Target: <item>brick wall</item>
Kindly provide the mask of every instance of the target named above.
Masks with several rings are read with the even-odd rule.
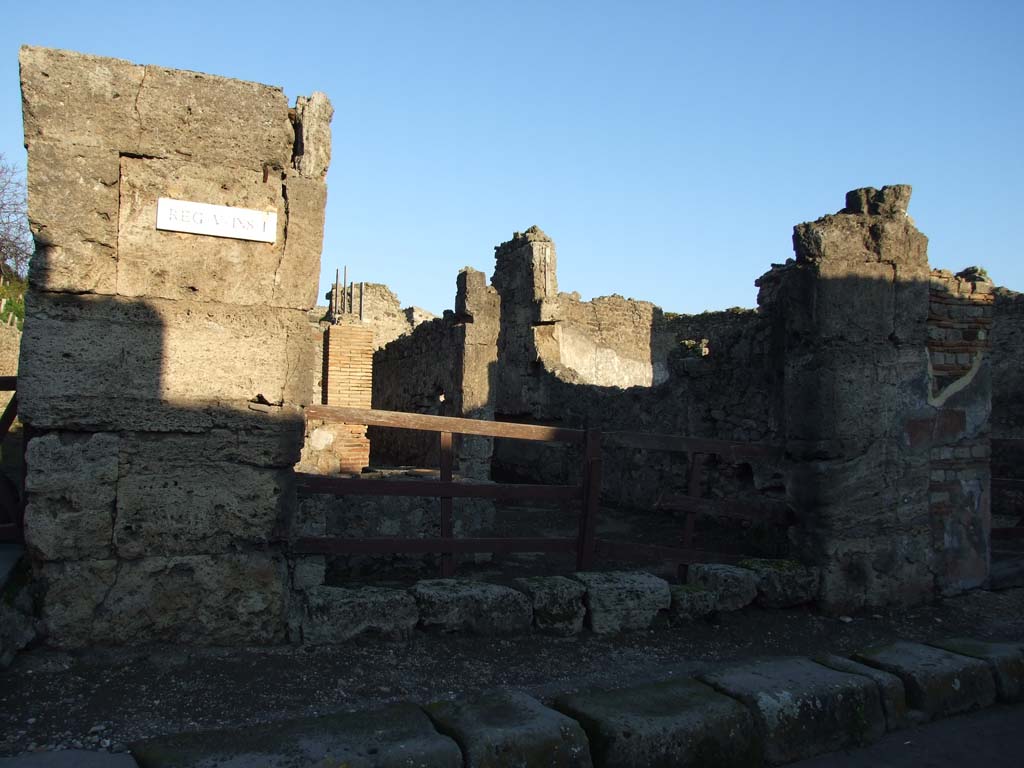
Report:
[[[929,303],[928,336],[930,403],[937,411],[932,433],[930,461],[929,506],[934,547],[938,555],[936,578],[940,591],[955,592],[983,583],[988,571],[990,526],[990,445],[989,418],[991,395],[990,353],[994,298],[991,283],[964,272],[959,277],[941,269],[931,272]]]

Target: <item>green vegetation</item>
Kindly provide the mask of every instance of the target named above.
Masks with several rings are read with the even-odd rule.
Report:
[[[22,329],[24,318],[24,297],[27,285],[25,280],[7,269],[1,269],[0,276],[1,283],[0,288],[0,299],[4,305],[0,313],[0,325],[10,325],[12,314],[18,328]]]

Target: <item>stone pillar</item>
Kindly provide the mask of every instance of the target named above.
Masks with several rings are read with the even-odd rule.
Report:
[[[966,270],[958,275],[939,270],[931,273],[928,337],[930,387],[929,402],[936,410],[934,420],[921,425],[923,430],[930,430],[931,446],[930,506],[936,562],[936,585],[943,594],[953,594],[982,585],[989,574],[991,518],[990,505],[990,422],[992,391],[990,357],[994,299],[992,282],[976,270]]]
[[[916,603],[932,596],[935,584],[935,564],[929,506],[930,438],[917,440],[912,436],[923,420],[935,419],[935,409],[930,405],[927,348],[929,285],[927,242],[907,214],[909,185],[850,191],[843,211],[794,228],[795,261],[775,270],[772,301],[780,372],[778,405],[787,454],[793,463],[788,489],[798,517],[796,551],[822,571],[821,602],[831,610],[848,610],[866,606]]]
[[[532,381],[530,375],[539,360],[538,350],[553,333],[550,325],[558,316],[557,257],[554,242],[538,227],[534,226],[523,233],[514,233],[513,239],[495,247],[496,261],[492,284],[500,296],[501,304],[500,332],[498,338],[498,354],[501,373],[498,377],[495,400],[499,413],[511,415],[524,415],[532,412],[531,403],[535,398],[536,382]]]
[[[374,327],[344,317],[341,322],[328,328],[324,337],[324,374],[323,397],[325,405],[344,407],[370,408],[372,395]],[[358,473],[369,464],[370,445],[366,435],[367,426],[338,424],[330,424],[318,428],[310,438],[315,448],[322,430],[330,430],[330,453],[338,460],[338,472]]]
[[[456,412],[463,417],[493,420],[495,415],[494,401],[497,359],[497,343],[501,313],[501,300],[496,290],[487,284],[485,273],[466,267],[458,274],[455,316],[456,325]],[[467,478],[490,479],[493,438],[461,436],[456,445],[456,460],[459,473]]]
[[[39,583],[49,643],[60,646],[149,642],[275,643],[284,637],[287,571],[277,546],[283,522],[294,505],[292,471],[303,437],[302,405],[311,401],[316,340],[305,316],[316,300],[330,141],[331,105],[321,93],[299,101],[291,112],[280,88],[57,50],[25,47],[20,56],[31,226],[37,246],[30,268],[19,389],[21,418],[35,435],[28,447],[26,538]],[[175,208],[173,229],[156,227],[159,198],[276,213],[277,227],[269,242],[238,238],[249,220],[219,208],[218,237],[174,230],[205,223],[188,206]]]

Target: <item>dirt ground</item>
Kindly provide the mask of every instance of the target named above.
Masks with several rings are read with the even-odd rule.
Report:
[[[620,687],[683,675],[740,659],[850,651],[899,638],[921,640],[964,635],[987,639],[1024,641],[1024,588],[997,592],[978,591],[915,609],[867,613],[843,619],[820,616],[807,609],[766,611],[753,608],[704,621],[611,637],[585,634],[569,639],[533,635],[503,639],[422,633],[403,641],[362,640],[332,647],[216,648],[147,647],[66,653],[43,649],[22,653],[0,677],[0,755],[7,756],[30,750],[79,747],[118,750],[134,740],[173,732],[215,729],[375,706],[401,699],[424,703],[498,685],[516,687],[547,700],[559,693],[589,688]]]

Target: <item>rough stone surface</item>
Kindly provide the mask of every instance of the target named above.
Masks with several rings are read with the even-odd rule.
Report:
[[[309,403],[313,385],[311,330],[303,312],[212,303],[199,305],[161,299],[133,300],[85,295],[30,293],[26,300],[26,319],[19,385],[19,406],[23,417],[35,426],[58,428],[72,425],[87,429],[192,430],[202,408],[211,401],[246,403],[261,395],[269,403]]]
[[[245,768],[252,766],[275,768],[346,766],[350,768],[459,768],[463,765],[461,752],[455,742],[435,731],[426,715],[416,705],[400,703],[377,710],[266,724],[241,730],[188,733],[157,738],[130,745],[131,753],[141,766],[150,768]]]
[[[515,634],[529,631],[532,621],[531,601],[522,593],[511,588],[498,585],[452,579],[421,580],[410,589],[419,610],[421,627],[436,628],[446,631],[466,630],[480,635],[494,635]]]
[[[660,611],[667,610],[672,602],[668,583],[660,578],[643,572],[599,572],[587,573],[579,572],[573,576],[586,587],[585,604],[587,608],[587,626],[596,633],[603,634],[648,628]]]
[[[990,706],[996,698],[996,688],[993,675],[986,661],[956,654],[934,647],[901,641],[886,646],[864,650],[853,655],[854,660],[897,675],[903,681],[909,706],[924,713],[930,720]]]
[[[52,433],[30,439],[26,453],[26,488],[29,500],[25,512],[26,543],[35,557],[41,560],[107,559],[111,556],[118,472],[119,435],[109,433]]]
[[[554,706],[580,722],[589,738],[595,765],[637,768],[673,768],[685,765],[718,766],[760,765],[761,750],[751,714],[743,705],[694,680],[681,680],[618,690],[583,693],[556,698]]]
[[[0,768],[137,768],[138,763],[128,754],[69,749],[59,751],[28,754],[10,758],[0,758]]]
[[[71,648],[97,644],[126,645],[148,642],[239,644],[275,643],[284,640],[287,570],[282,559],[262,553],[147,558],[133,561],[87,560],[43,564],[39,572],[45,592],[42,615],[49,645]]]
[[[519,766],[550,766],[554,768],[588,768],[592,765],[586,734],[576,721],[544,706],[530,696],[516,691],[498,689],[483,692],[469,701],[443,701],[428,705],[426,711],[440,732],[454,739],[461,747],[466,768],[497,768]]]
[[[716,610],[723,611],[734,611],[752,604],[758,595],[759,576],[756,572],[734,566],[719,564],[693,564],[688,567],[687,578],[688,583],[712,591],[717,595]]]
[[[674,623],[680,623],[695,619],[703,618],[713,613],[716,609],[718,597],[716,592],[689,584],[670,586],[671,600],[669,615],[670,620]]]
[[[582,628],[586,612],[583,600],[585,588],[580,582],[562,576],[538,577],[517,578],[515,586],[531,598],[535,628],[541,631],[559,635],[570,635],[578,633]]]
[[[368,633],[392,637],[405,636],[415,628],[420,617],[415,599],[405,590],[364,586],[356,588],[317,586],[306,591],[305,607],[301,625],[302,641],[311,644],[326,644],[343,642],[354,637]]]
[[[28,587],[29,576],[26,562],[20,556],[20,547],[17,551],[14,544],[1,544],[0,549],[0,671],[9,666],[17,653],[31,643],[37,636],[36,621],[33,617],[33,603]]]
[[[294,499],[290,470],[299,457],[304,434],[300,406],[311,402],[316,380],[317,338],[307,316],[315,301],[323,227],[331,106],[321,93],[303,101],[292,115],[280,88],[58,50],[24,47],[20,55],[25,136],[28,153],[29,221],[37,246],[30,268],[19,376],[19,417],[32,431],[26,535],[41,584],[43,618],[55,646],[149,642],[262,643],[283,640],[289,576],[277,549]],[[159,197],[277,212],[278,228],[273,244],[158,230],[153,226]]]
[[[883,670],[861,664],[850,659],[832,654],[826,654],[813,658],[814,661],[837,671],[864,676],[873,680],[878,687],[885,716],[887,730],[892,731],[908,727],[921,718],[908,711],[904,686],[900,678]]]
[[[871,679],[829,669],[804,658],[790,658],[745,664],[721,671],[704,674],[698,677],[719,691],[740,701],[752,711],[757,729],[763,741],[766,761],[777,765],[840,749],[866,744],[879,738],[885,731],[885,719],[876,685]]]
[[[1006,643],[979,641],[967,638],[954,638],[935,641],[929,644],[963,656],[980,659],[988,663],[995,680],[998,699],[1003,702],[1013,703],[1024,700],[1024,643]]]
[[[740,562],[739,566],[755,572],[758,576],[757,593],[757,604],[767,608],[784,608],[805,604],[813,601],[817,595],[819,580],[818,569],[803,566],[796,562],[785,560],[749,559]]]

